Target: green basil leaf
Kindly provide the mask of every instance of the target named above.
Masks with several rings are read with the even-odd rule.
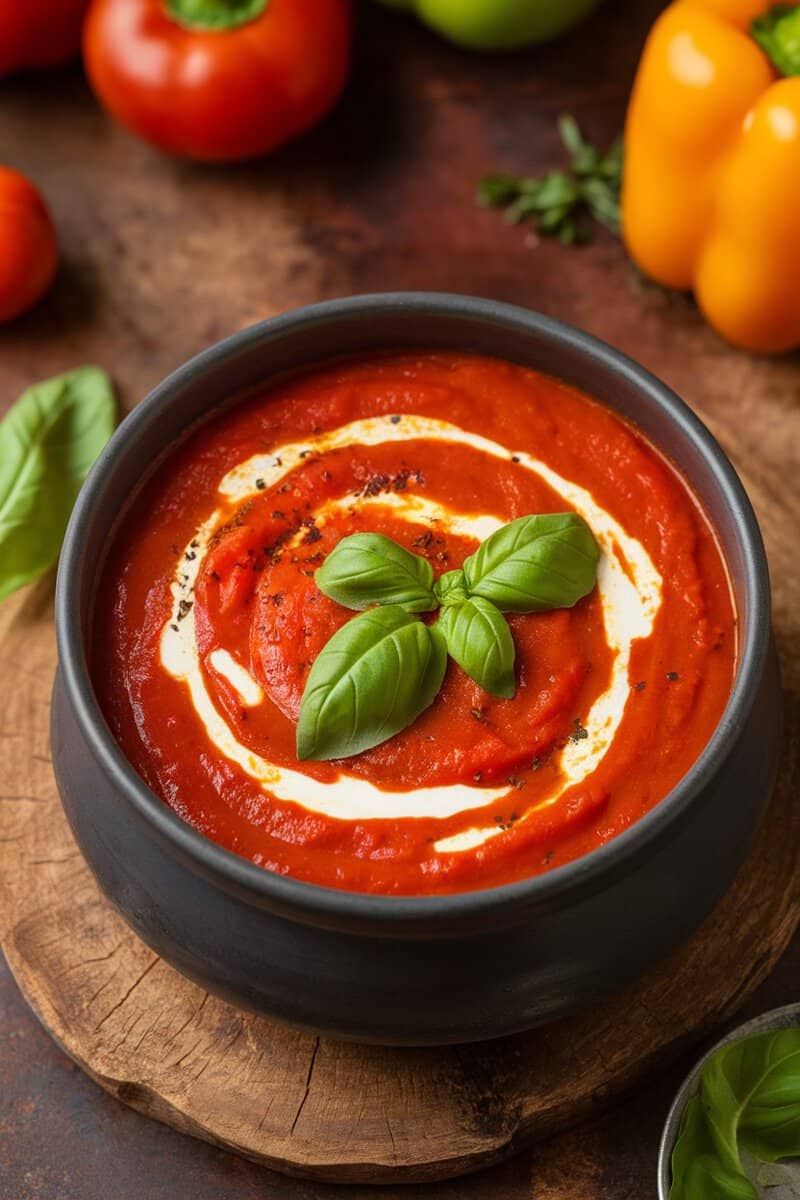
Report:
[[[433,590],[434,571],[429,562],[405,549],[389,538],[379,534],[363,533],[343,538],[316,572],[314,580],[321,591],[341,605],[356,610],[363,610],[375,605],[399,605],[409,612],[433,611],[438,605]]]
[[[439,603],[443,606],[460,602],[468,598],[465,579],[463,570],[459,569],[444,573],[436,582],[434,586],[434,593]]]
[[[302,699],[297,734],[297,758],[322,760],[352,756],[383,742],[408,726],[432,703],[442,685],[447,663],[445,640],[435,626],[431,628],[396,604],[375,608],[350,620],[329,640],[313,664]]]
[[[473,597],[458,603],[451,604],[443,608],[437,623],[444,636],[449,654],[470,677],[489,693],[502,698],[512,698],[516,688],[514,672],[515,647],[507,621],[492,603],[479,597]]]
[[[113,389],[106,372],[89,365],[27,388],[0,423],[0,600],[44,573],[56,561],[72,507],[87,473],[113,431],[115,412]]]
[[[600,550],[588,524],[575,513],[524,516],[495,531],[463,564],[468,591],[490,601],[503,612],[531,612],[571,606],[592,590],[595,584]]]
[[[671,1200],[757,1200],[757,1192],[743,1165],[742,1153],[757,1163],[772,1163],[780,1159],[800,1156],[800,1029],[795,1028],[754,1035],[721,1048],[706,1063],[701,1074],[698,1093],[687,1103],[672,1158]]]

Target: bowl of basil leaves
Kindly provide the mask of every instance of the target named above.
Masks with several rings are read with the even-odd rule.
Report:
[[[658,1176],[659,1200],[756,1200],[765,1195],[771,1200],[789,1200],[800,1195],[800,1156],[800,1004],[792,1004],[766,1013],[736,1028],[712,1048],[687,1077],[678,1092],[666,1120],[659,1151]]]

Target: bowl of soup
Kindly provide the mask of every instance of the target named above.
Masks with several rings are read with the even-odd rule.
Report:
[[[581,332],[525,310],[472,298],[403,294],[346,298],[290,313],[241,332],[195,358],[154,390],[121,425],[81,492],[65,541],[57,584],[58,671],[53,698],[52,733],[55,776],[75,837],[104,891],[139,935],[177,969],[226,999],[283,1021],[342,1037],[397,1044],[459,1042],[509,1034],[596,1002],[630,981],[693,933],[739,869],[769,796],[779,751],[781,700],[771,636],[768,574],[758,525],[737,475],[710,433],[676,396],[635,363]],[[523,604],[504,570],[532,522],[550,533],[547,581],[536,575]],[[475,564],[493,556],[495,592],[485,586],[462,638],[440,638],[451,583],[482,591]],[[343,548],[380,546],[414,578],[402,596],[376,593],[371,562],[344,558]],[[472,665],[491,635],[507,656],[502,687]],[[356,631],[389,621],[367,645]],[[583,585],[569,591],[575,563]]]

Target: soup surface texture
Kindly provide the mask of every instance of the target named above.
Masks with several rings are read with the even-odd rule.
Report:
[[[490,887],[542,873],[588,853],[626,829],[662,799],[693,764],[716,727],[730,692],[735,664],[736,621],[726,569],[710,525],[677,470],[630,424],[570,386],[515,365],[472,356],[427,353],[381,356],[338,364],[283,382],[214,416],[168,453],[133,502],[110,548],[97,595],[92,672],[101,707],[126,756],[152,789],[185,820],[213,840],[270,870],[330,887],[387,894],[434,894]],[[296,722],[309,669],[327,641],[354,614],[318,591],[314,573],[342,536],[358,532],[381,532],[430,562],[437,576],[458,566],[497,527],[526,514],[576,511],[588,522],[602,550],[595,589],[571,609],[508,616],[516,650],[516,694],[500,700],[481,689],[451,660],[436,701],[405,731],[358,756],[330,762],[297,761]]]

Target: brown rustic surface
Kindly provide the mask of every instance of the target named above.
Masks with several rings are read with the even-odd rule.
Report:
[[[800,680],[800,579],[795,534],[800,518],[800,376],[797,357],[761,361],[729,350],[706,328],[689,301],[642,285],[611,237],[578,252],[547,244],[527,254],[522,234],[473,206],[472,183],[488,165],[527,169],[551,163],[558,151],[552,121],[561,110],[572,110],[598,141],[609,140],[620,124],[633,67],[645,30],[660,5],[654,0],[610,0],[591,22],[556,47],[508,61],[461,55],[401,19],[364,7],[357,75],[340,111],[306,141],[255,167],[208,170],[167,161],[117,130],[94,108],[78,73],[0,84],[0,157],[27,171],[43,186],[55,211],[66,260],[53,296],[37,312],[0,332],[0,409],[34,379],[94,358],[111,368],[127,408],[167,371],[210,341],[264,316],[310,300],[357,291],[412,287],[455,290],[515,301],[576,322],[632,354],[681,392],[714,429],[744,475],[765,531],[776,590],[776,621],[789,707],[796,795]],[[410,1197],[414,1200],[568,1200],[637,1200],[653,1196],[657,1134],[684,1063],[644,1086],[622,1107],[480,1176],[397,1191],[293,1181],[136,1116],[84,1078],[37,1026],[5,972],[0,977],[0,1198],[11,1200],[164,1200],[168,1197],[316,1200]],[[800,988],[800,943],[796,938],[780,965],[745,1008],[748,1013],[795,999]],[[13,753],[47,778],[46,747],[17,742]],[[32,802],[1,800],[3,822],[38,820]],[[48,663],[35,682],[36,705],[46,705]],[[80,872],[78,863],[40,864],[43,872]],[[19,676],[3,672],[2,694],[15,690]],[[12,841],[0,843],[4,866],[16,852]],[[586,1060],[576,1053],[573,1072],[580,1079]],[[30,602],[47,605],[45,587]],[[0,795],[10,792],[0,768]]]

